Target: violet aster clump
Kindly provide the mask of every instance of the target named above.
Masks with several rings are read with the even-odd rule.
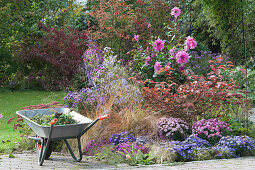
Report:
[[[100,152],[102,150],[103,146],[108,145],[110,145],[111,144],[110,139],[102,139],[100,138],[96,140],[92,140],[88,142],[83,152],[84,155],[89,156],[93,156]]]
[[[193,153],[202,152],[209,152],[209,148],[207,147],[211,146],[209,142],[198,137],[194,135],[190,135],[185,141],[175,141],[167,143],[162,147],[167,148],[169,148],[174,150],[174,151],[177,155],[178,156],[177,161],[186,161],[195,160],[197,159],[195,154]]]
[[[123,132],[119,134],[113,134],[110,139],[111,143],[115,145],[119,145],[117,144],[122,143],[129,141],[130,142],[135,142],[136,139],[135,138],[133,135],[127,132]]]
[[[254,139],[251,138],[247,136],[225,136],[227,137],[222,137],[218,143],[217,142],[217,146],[226,147],[230,148],[234,150],[236,155],[239,156],[244,156],[251,155],[254,151],[255,153],[255,143]]]
[[[224,132],[227,131],[232,131],[232,130],[229,126],[229,124],[223,121],[221,121],[217,119],[211,119],[207,120],[203,119],[194,123],[192,127],[192,133],[203,139],[207,140],[212,144],[214,144],[218,142],[223,135]]]
[[[237,156],[234,149],[227,146],[222,146],[219,145],[215,146],[211,148],[211,152],[212,156],[216,159],[223,159],[236,158]]]
[[[184,140],[188,133],[189,128],[187,123],[181,119],[179,118],[160,118],[158,124],[157,123],[159,137],[163,139],[178,140],[182,141],[183,140]]]
[[[121,143],[116,146],[114,146],[113,150],[123,155],[124,157],[127,154],[137,153],[139,150],[144,154],[150,153],[149,152],[150,148],[148,146],[140,145],[133,143],[129,141],[128,141]]]

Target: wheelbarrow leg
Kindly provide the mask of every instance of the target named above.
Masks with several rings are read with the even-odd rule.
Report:
[[[68,139],[64,139],[64,140],[71,155],[76,162],[80,162],[82,159],[82,153],[81,146],[80,137],[77,137],[79,152],[79,158],[76,157],[73,152],[67,140]]]
[[[49,147],[51,141],[51,137],[53,129],[53,125],[51,123],[50,131],[47,141],[47,143],[46,140],[47,139],[43,138],[42,143],[42,144],[39,156],[38,161],[39,166],[42,166],[43,162],[44,162],[47,151]],[[46,145],[44,149],[45,142],[46,142]]]

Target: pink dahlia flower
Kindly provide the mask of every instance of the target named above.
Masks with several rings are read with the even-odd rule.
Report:
[[[154,66],[154,68],[157,72],[158,71],[161,69],[161,65],[160,62],[157,61]]]
[[[139,35],[134,35],[134,39],[137,41],[139,41]]]
[[[171,11],[171,15],[175,16],[176,19],[181,13],[181,10],[177,7],[174,7]]]
[[[149,64],[152,60],[150,56],[149,55],[146,59],[146,65],[150,65]]]
[[[181,51],[177,53],[176,56],[177,61],[181,66],[185,66],[183,65],[187,63],[189,59],[189,55],[184,51]]]
[[[175,59],[176,55],[176,51],[175,53],[176,48],[172,48],[170,51],[170,55],[174,57]]]
[[[197,43],[192,37],[188,36],[186,39],[185,43],[186,47],[185,45],[185,50],[188,51],[190,49],[195,49],[197,45]]]
[[[157,51],[159,51],[163,49],[164,47],[164,43],[159,37],[154,43],[154,49]]]

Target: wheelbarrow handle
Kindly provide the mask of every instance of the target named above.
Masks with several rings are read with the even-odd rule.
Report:
[[[81,132],[79,136],[81,137],[84,133],[88,131],[92,126],[100,120],[104,120],[105,119],[110,118],[110,114],[106,114],[108,115],[101,116],[96,119],[92,122]]]
[[[59,119],[55,118],[52,120],[51,121],[49,124],[52,125],[50,124],[54,125],[59,121],[57,120]]]
[[[101,121],[102,120],[110,118],[110,114],[106,114],[108,115],[101,116],[99,117]]]

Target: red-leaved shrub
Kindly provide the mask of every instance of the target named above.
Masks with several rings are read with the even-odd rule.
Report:
[[[245,101],[242,95],[235,93],[235,89],[239,87],[232,78],[231,80],[231,75],[224,74],[227,68],[233,67],[232,62],[227,62],[226,65],[217,65],[214,63],[221,63],[222,59],[223,58],[219,57],[214,61],[210,61],[212,70],[207,77],[196,75],[195,76],[192,70],[184,70],[182,75],[187,77],[187,81],[182,85],[171,82],[172,77],[170,70],[168,74],[167,82],[160,82],[146,81],[146,84],[150,83],[154,84],[153,88],[147,87],[143,87],[144,92],[144,96],[148,105],[152,106],[155,110],[168,115],[175,117],[181,117],[186,119],[184,120],[191,122],[191,120],[195,120],[198,115],[203,115],[206,111],[210,111],[221,106],[225,104],[240,104]]]
[[[39,27],[41,28],[43,36],[37,37],[39,36],[32,35],[21,44],[20,50],[17,54],[17,59],[21,62],[22,66],[21,66],[24,73],[28,78],[29,82],[35,81],[45,89],[48,90],[58,90],[63,89],[69,86],[72,79],[74,75],[78,71],[79,65],[82,61],[82,55],[86,48],[86,43],[87,37],[85,33],[80,31],[75,31],[69,28],[65,30],[57,27],[52,28],[46,27],[39,23]]]

